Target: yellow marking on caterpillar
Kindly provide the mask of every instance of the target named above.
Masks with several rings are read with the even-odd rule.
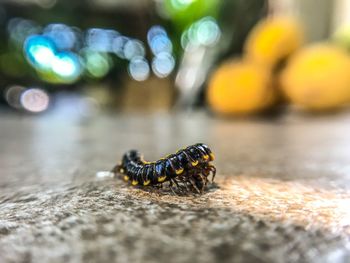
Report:
[[[129,176],[126,175],[123,177],[125,181],[128,181],[129,180]]]
[[[134,185],[134,186],[138,184],[138,181],[134,180],[132,181],[132,185]]]
[[[144,187],[145,186],[149,185],[151,181],[149,180],[145,181],[143,183]]]
[[[212,153],[210,153],[210,156],[211,160],[214,160],[215,158],[214,154]]]
[[[145,160],[143,156],[140,157],[142,158],[140,158],[143,164],[150,164],[151,162]]]
[[[177,175],[182,174],[184,170],[183,168],[180,169],[175,171]]]
[[[205,155],[202,157],[206,160],[208,160],[209,159],[209,155]]]
[[[194,162],[191,162],[192,166],[197,166],[198,164],[198,160]]]
[[[163,182],[164,180],[165,182],[166,176],[160,176],[162,177],[158,177],[158,182]]]
[[[120,173],[124,173],[126,171],[122,168],[120,168]]]

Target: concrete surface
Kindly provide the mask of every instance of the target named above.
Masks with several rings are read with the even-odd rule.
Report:
[[[350,135],[350,114],[322,117],[315,117],[287,115],[273,120],[222,120],[209,117],[202,113],[170,116],[166,114],[139,116],[108,114],[93,117],[53,114],[37,117],[1,113],[0,121],[0,262],[282,262],[350,262]],[[179,148],[197,142],[204,142],[211,146],[217,157],[217,181],[218,187],[201,196],[178,197],[168,194],[145,191],[127,186],[120,180],[108,178],[102,179],[96,178],[96,172],[110,169],[126,150],[136,148],[145,153],[146,159],[156,159]]]

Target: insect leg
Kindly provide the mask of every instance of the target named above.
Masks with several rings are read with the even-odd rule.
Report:
[[[216,173],[216,167],[212,165],[209,165],[209,169],[212,173],[212,182],[214,182],[214,180]]]
[[[175,178],[170,178],[170,180],[171,184],[175,184],[177,188],[181,190],[181,188],[179,184],[178,183]]]
[[[200,194],[201,192],[197,186],[196,183],[193,178],[189,178],[189,181],[193,188]]]
[[[188,176],[187,175],[185,176],[178,177],[178,178],[181,183],[180,188],[184,190],[183,193],[187,193],[192,191],[191,190],[188,185],[189,184],[190,184],[188,180]]]
[[[169,187],[173,194],[176,195],[178,194],[174,191],[173,186],[173,181],[171,178],[169,181]]]
[[[204,188],[207,186],[208,180],[206,176],[202,176],[204,175],[201,173],[198,174],[201,180],[202,188],[201,186],[201,191],[204,191]]]

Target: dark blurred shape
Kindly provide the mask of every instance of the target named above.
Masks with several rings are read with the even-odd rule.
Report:
[[[24,87],[16,85],[12,86],[11,86],[5,89],[4,94],[3,94],[8,104],[12,107],[16,109],[21,109],[21,103],[20,99],[21,95],[25,89]]]
[[[21,48],[24,42],[27,37],[34,34],[38,34],[41,30],[41,28],[38,24],[31,20],[19,18],[17,17],[10,19],[10,20],[7,25],[7,29],[9,37],[9,40],[14,44]]]

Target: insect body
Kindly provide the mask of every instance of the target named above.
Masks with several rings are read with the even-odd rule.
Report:
[[[191,191],[202,192],[209,181],[208,178],[211,173],[212,175],[212,181],[214,180],[216,169],[211,163],[214,159],[214,155],[207,145],[199,143],[180,150],[176,153],[170,155],[155,162],[146,162],[136,150],[130,150],[123,155],[122,162],[113,169],[112,172],[122,175],[124,180],[129,182],[133,185],[146,186],[156,186],[162,187],[166,182],[172,191],[174,187],[181,191]]]

